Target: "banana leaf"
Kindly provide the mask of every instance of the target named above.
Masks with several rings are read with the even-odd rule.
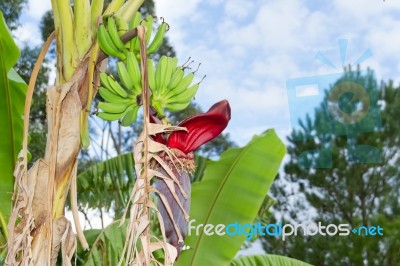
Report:
[[[264,255],[263,255],[244,256],[234,260],[231,262],[231,266],[311,266],[313,265],[291,258],[282,256],[266,254]]]
[[[105,208],[107,210],[114,206],[115,217],[121,216],[124,207],[128,201],[132,185],[135,180],[135,175],[133,157],[133,153],[129,152],[98,163],[90,167],[78,175],[77,182],[78,197],[80,205],[90,208],[95,209]],[[195,159],[197,167],[192,179],[192,182],[196,182],[201,181],[208,159],[204,157],[195,155]]]
[[[85,236],[91,248],[87,251],[84,251],[81,246],[78,246],[77,253],[77,265],[84,265],[88,266],[93,265],[117,265],[122,253],[126,234],[127,222],[121,225],[120,224],[121,220],[116,220],[111,224],[103,229],[93,229],[84,231]]]
[[[259,136],[255,136],[244,148],[229,149],[222,154],[219,161],[212,161],[208,162],[201,182],[197,182],[192,185],[192,199],[190,220],[197,220],[191,225],[210,224],[215,226],[219,224],[227,225],[232,223],[245,224],[253,224],[255,218],[277,173],[286,150],[285,146],[277,136],[274,130],[268,130]],[[205,235],[201,229],[198,236],[193,229],[184,241],[189,250],[184,250],[175,265],[222,265],[229,265],[234,258],[246,239],[246,235]]]
[[[123,209],[127,203],[130,193],[130,191],[135,179],[134,170],[133,153],[127,153],[114,157],[102,162],[97,163],[78,175],[77,180],[78,197],[80,205],[95,209],[105,208],[107,210],[114,206],[115,217],[119,217],[122,213]]]
[[[22,147],[23,131],[23,117],[25,98],[27,87],[25,83],[12,67],[15,65],[20,55],[18,48],[13,40],[5,22],[3,15],[0,10],[0,107],[0,189],[0,211],[5,217],[6,221],[11,212],[11,199],[13,191],[13,183],[14,179],[13,174],[14,168],[16,164],[17,157]]]
[[[201,181],[203,177],[207,162],[211,160],[203,156],[195,155],[195,161],[196,169],[191,179],[191,181],[192,183]]]

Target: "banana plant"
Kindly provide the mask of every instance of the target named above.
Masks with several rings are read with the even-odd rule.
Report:
[[[23,121],[22,117],[24,106],[24,100],[27,86],[18,75],[13,68],[18,59],[20,53],[16,45],[13,40],[5,22],[1,10],[0,13],[0,104],[2,108],[0,112],[0,134],[2,137],[0,140],[0,205],[0,265],[5,256],[5,249],[8,237],[6,222],[11,213],[13,184],[13,175],[14,167],[16,163],[21,146],[23,134]]]
[[[102,23],[102,18],[114,14],[125,21],[130,21],[144,0],[114,0],[104,9],[104,0],[76,0],[72,2],[65,0],[51,0],[54,17],[57,57],[56,84],[47,88],[47,101],[48,139],[45,156],[37,161],[28,171],[27,166],[27,122],[24,126],[24,138],[22,142],[22,151],[18,157],[14,172],[15,178],[14,204],[9,221],[9,229],[8,248],[5,265],[55,265],[60,249],[65,264],[69,264],[75,249],[76,241],[70,223],[64,216],[64,208],[69,188],[71,187],[71,198],[76,200],[74,190],[76,182],[77,156],[81,147],[89,144],[87,124],[89,112],[92,100],[96,92],[95,84],[99,82],[99,72],[104,71],[106,60],[100,51],[97,37],[98,33],[98,25]],[[78,220],[76,220],[78,237],[84,247],[89,248],[81,231]],[[26,97],[24,120],[29,121],[30,94]],[[32,91],[35,81],[33,76],[28,91]]]

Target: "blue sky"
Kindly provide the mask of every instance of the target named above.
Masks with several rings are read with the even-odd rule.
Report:
[[[205,107],[222,98],[227,98],[232,104],[232,121],[228,128],[235,140],[243,145],[252,135],[274,126],[281,136],[286,135],[291,129],[290,116],[304,116],[304,109],[290,113],[286,85],[288,79],[343,72],[338,45],[338,39],[348,39],[347,56],[343,63],[352,63],[367,49],[372,50],[373,56],[363,62],[362,68],[369,66],[375,70],[378,78],[399,80],[400,60],[398,50],[400,43],[400,3],[396,1],[362,0],[349,1],[343,0],[324,1],[325,5],[315,1],[290,0],[274,1],[242,1],[238,0],[222,1],[215,0],[201,1],[158,1],[157,14],[164,16],[171,25],[170,38],[182,60],[189,56],[201,62],[201,73],[207,74],[207,78],[203,83],[196,99]],[[314,57],[319,52],[327,56],[338,68],[331,68]]]
[[[338,73],[342,72],[342,62],[338,46],[338,39],[347,39],[347,54],[343,64],[354,63],[357,58],[369,48],[373,55],[361,64],[361,68],[372,67],[378,79],[392,79],[398,82],[400,69],[400,1],[388,0],[341,0],[323,1],[287,0],[276,1],[258,0],[251,1],[241,0],[224,1],[220,0],[156,0],[156,15],[164,17],[171,27],[168,35],[182,64],[190,57],[202,65],[198,73],[199,81],[203,75],[208,75],[201,85],[195,101],[201,105],[205,110],[215,102],[225,98],[230,101],[232,109],[232,119],[226,131],[230,133],[234,141],[243,146],[253,135],[273,127],[283,139],[291,130],[290,118],[304,116],[307,109],[312,109],[312,104],[305,108],[290,112],[286,84],[289,79]],[[23,24],[17,31],[20,42],[28,42],[34,45],[40,43],[38,23],[43,13],[50,8],[50,1],[29,0],[29,6],[22,15]],[[314,58],[319,51],[335,64],[338,68],[333,68]]]

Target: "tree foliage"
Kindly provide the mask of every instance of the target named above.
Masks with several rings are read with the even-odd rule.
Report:
[[[23,10],[27,2],[27,0],[4,0],[0,2],[0,9],[2,12],[7,25],[10,30],[14,30],[18,27],[19,23],[18,21],[22,10]]]
[[[282,218],[288,222],[301,223],[320,222],[325,225],[346,223],[355,228],[362,226],[380,226],[384,228],[384,236],[358,236],[352,233],[346,237],[336,235],[331,237],[313,236],[293,236],[284,241],[269,237],[263,239],[265,250],[269,253],[282,254],[318,265],[397,265],[400,258],[398,251],[400,247],[399,239],[400,231],[397,226],[400,216],[400,212],[398,196],[400,191],[400,174],[398,167],[400,158],[396,155],[400,144],[398,135],[400,111],[400,88],[395,86],[391,81],[378,84],[372,72],[362,73],[358,68],[355,72],[348,68],[342,77],[327,92],[324,100],[314,113],[312,118],[308,116],[299,122],[301,128],[293,131],[288,139],[289,143],[288,152],[290,160],[284,167],[284,174],[280,175],[273,189],[273,193],[278,201],[275,210],[275,220]],[[349,114],[362,109],[364,104],[369,104],[368,114],[356,123],[346,124],[332,120],[331,114],[336,115],[329,106],[335,106]],[[371,98],[369,102],[361,97],[353,97],[352,93],[345,93],[335,102],[329,97],[335,86],[354,86],[361,85]],[[321,162],[332,162],[330,167],[318,168]],[[352,90],[347,87],[347,92]]]

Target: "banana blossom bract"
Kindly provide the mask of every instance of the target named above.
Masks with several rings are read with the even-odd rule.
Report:
[[[168,139],[163,135],[159,134],[154,137],[155,141],[165,144],[170,148],[174,148],[179,150],[185,154],[187,154],[197,149],[202,145],[218,136],[226,127],[231,117],[231,112],[229,103],[226,99],[216,103],[207,111],[207,112],[193,116],[179,123],[178,127],[185,127],[188,131],[174,131],[169,135]],[[152,118],[153,122],[154,118]]]
[[[177,248],[178,255],[180,254],[187,231],[188,221],[185,213],[189,214],[190,204],[190,195],[191,187],[189,174],[193,172],[195,168],[194,157],[192,152],[202,145],[218,136],[226,127],[231,117],[231,113],[229,104],[227,100],[223,100],[213,105],[206,113],[198,114],[183,121],[177,126],[185,127],[188,131],[174,131],[168,136],[164,134],[158,134],[154,136],[154,140],[168,146],[179,160],[178,162],[164,154],[160,155],[169,166],[178,180],[185,193],[189,197],[184,197],[176,184],[174,193],[176,197],[173,196],[171,191],[163,179],[157,178],[155,184],[159,192],[164,195],[171,209],[172,217],[167,213],[167,208],[161,200],[158,201],[158,208],[163,219],[167,240],[172,245]],[[161,122],[156,118],[151,116],[151,121],[154,123]],[[161,167],[157,171],[167,174]],[[176,165],[184,165],[178,169]],[[179,231],[178,233],[174,225],[176,225]],[[176,198],[180,201],[178,205]]]

